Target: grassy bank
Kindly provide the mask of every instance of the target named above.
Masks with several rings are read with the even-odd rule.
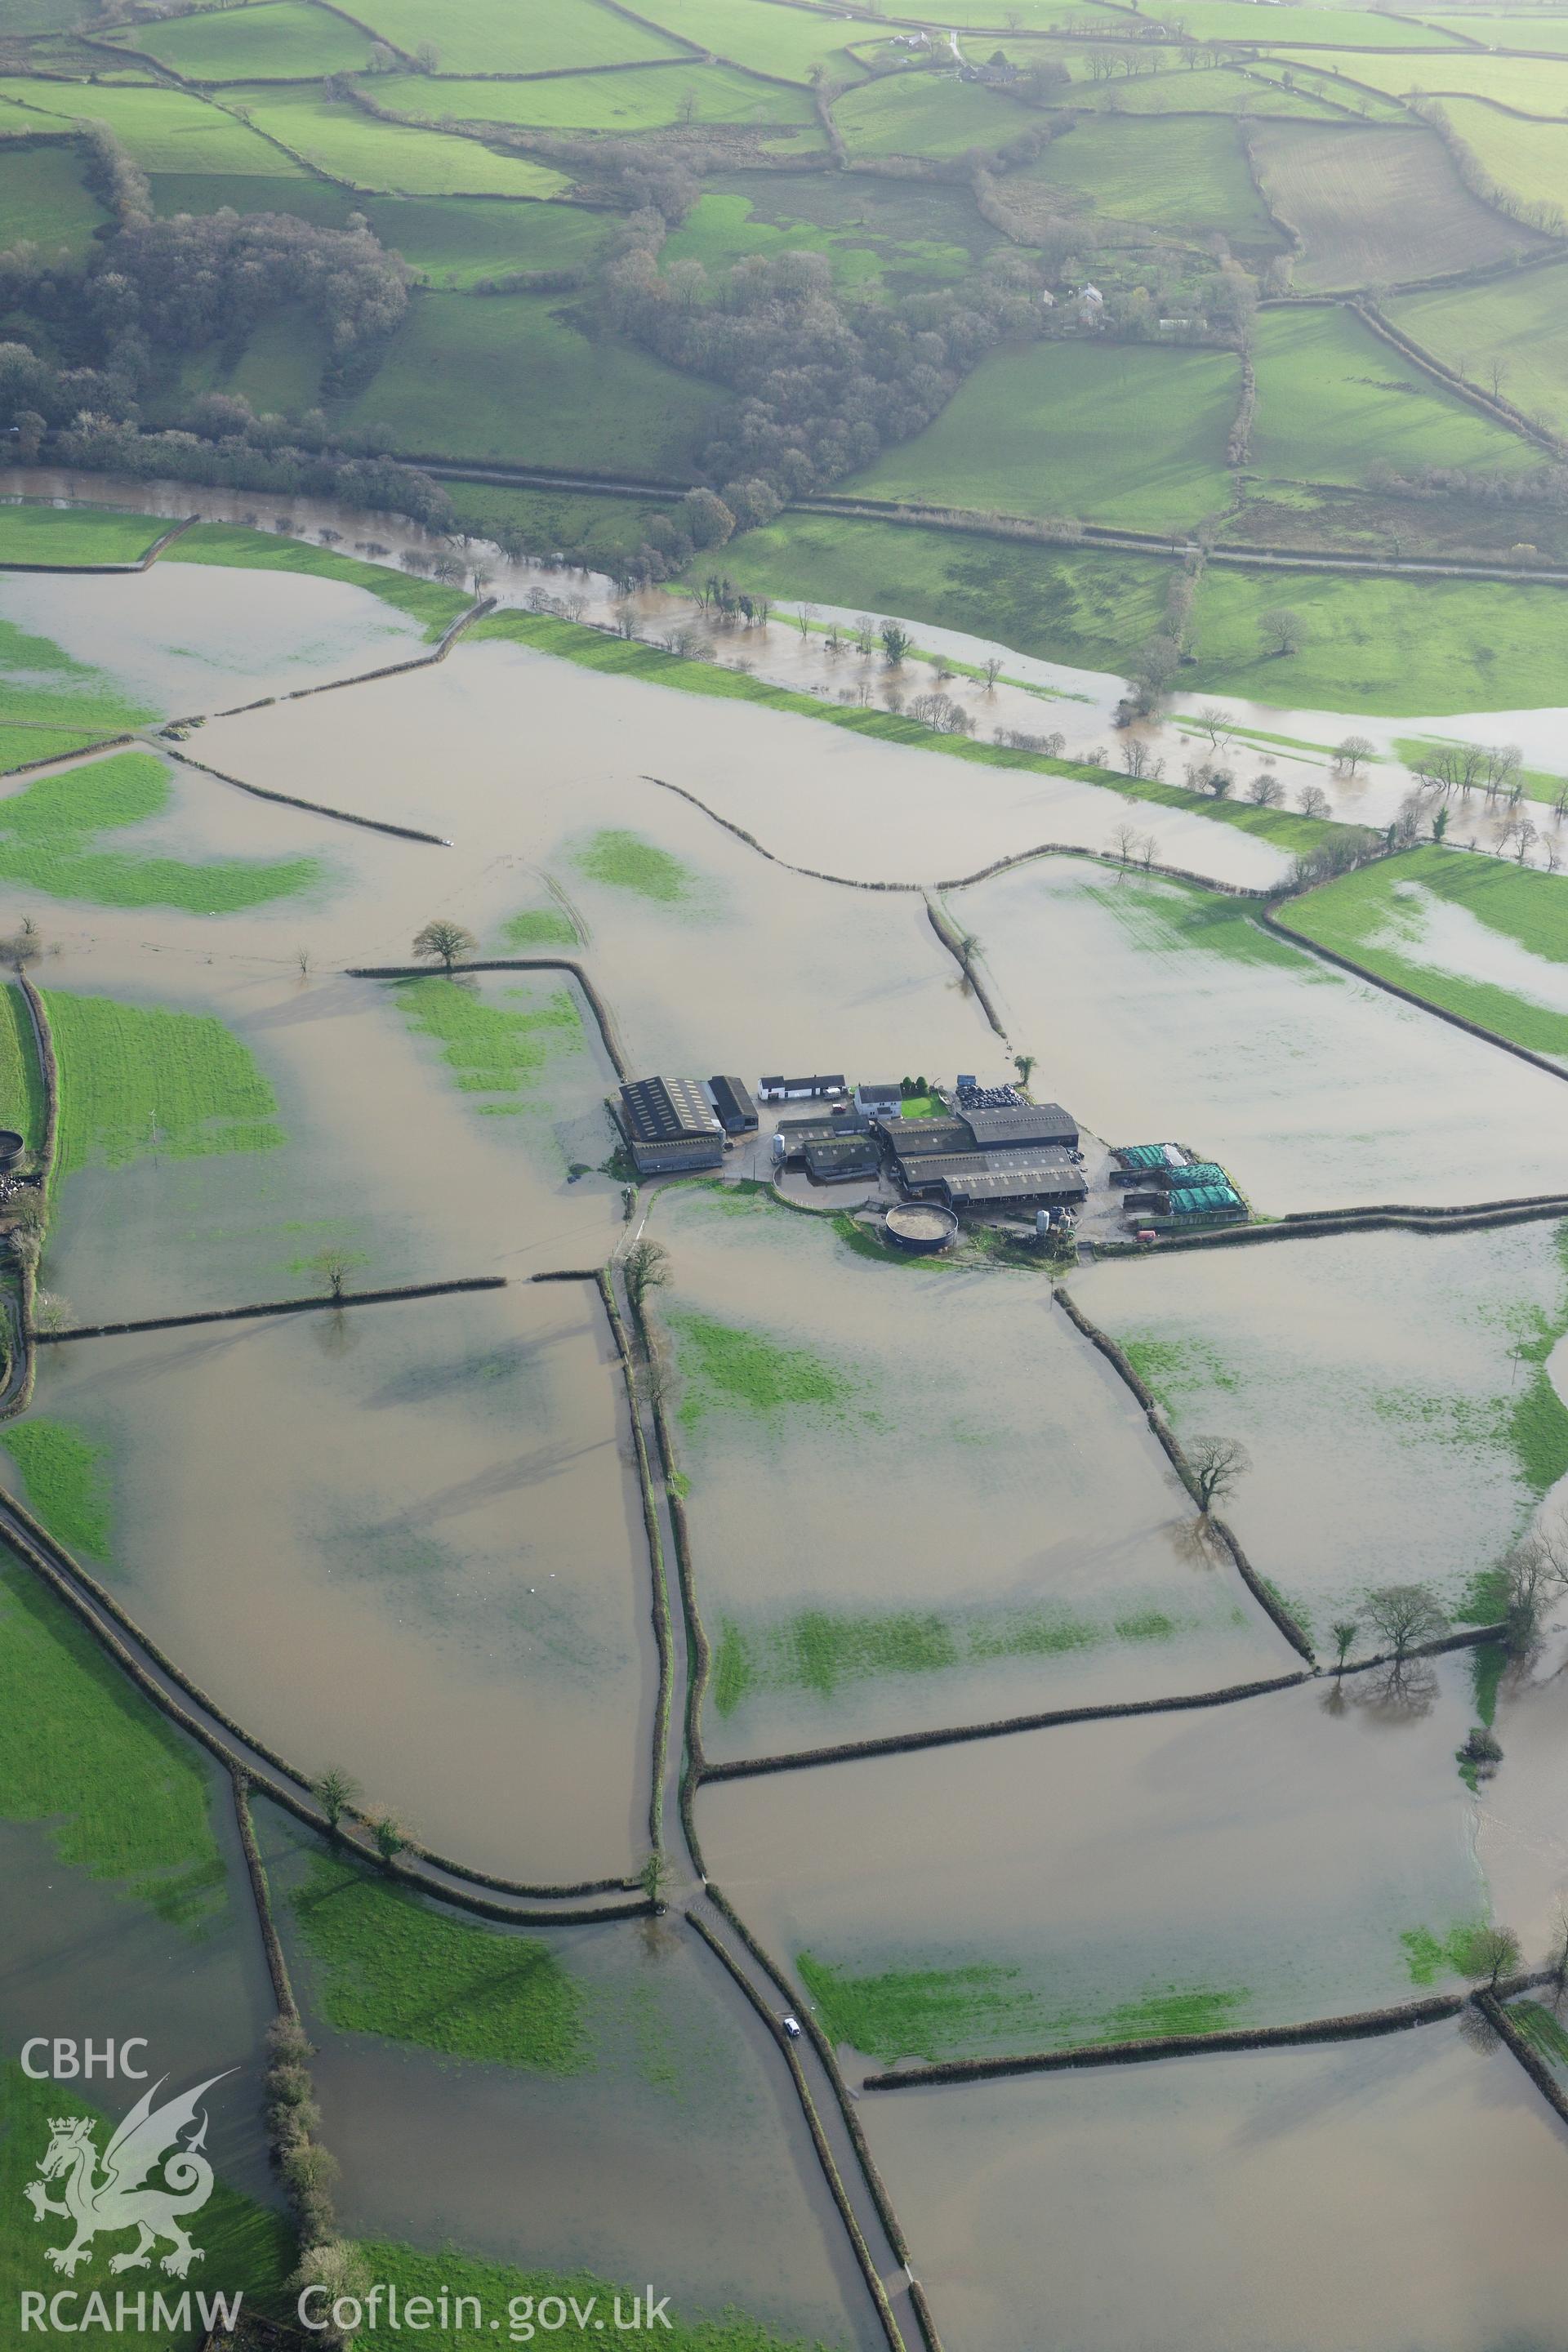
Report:
[[[145,1151],[180,1158],[277,1148],[286,1139],[274,1120],[276,1099],[247,1049],[216,1018],[128,1004],[111,999],[51,991],[45,997],[59,1064],[60,1118],[54,1183],[87,1164],[121,1165]]]
[[[100,1466],[105,1451],[71,1425],[36,1416],[17,1423],[7,1434],[5,1444],[21,1473],[33,1512],[68,1549],[101,1564],[110,1558],[110,1494]]]
[[[362,1867],[328,1853],[313,1857],[308,1877],[289,1900],[315,1968],[313,1990],[326,2017],[339,2030],[376,2034],[446,2053],[559,2074],[578,2074],[590,2063],[583,1990],[543,1942],[458,1917],[373,1877]]]
[[[249,909],[310,888],[322,876],[323,865],[314,857],[189,863],[174,858],[92,847],[93,836],[138,824],[165,813],[173,796],[169,771],[150,752],[124,751],[35,782],[0,802],[0,878],[61,898],[121,907],[166,906],[196,914],[224,914]]]
[[[0,1813],[9,1820],[46,1822],[61,1862],[124,1885],[128,1895],[170,1922],[195,1927],[224,1903],[225,1874],[210,1816],[210,1778],[192,1747],[133,1691],[78,1621],[20,1565],[0,1565]],[[5,1441],[15,1454],[18,1429]]]
[[[171,546],[160,562],[281,571],[340,582],[361,588],[424,625],[427,642],[438,638],[471,601],[463,592],[283,536],[268,534],[239,525],[204,523],[195,525]]]
[[[1401,885],[1415,885],[1436,898],[1464,908],[1486,928],[1554,967],[1568,965],[1568,883],[1536,869],[1432,845],[1356,871],[1290,902],[1283,917],[1291,929],[1436,1005],[1477,1023],[1534,1052],[1568,1058],[1568,1016],[1499,985],[1436,967],[1418,950],[1424,924],[1419,908],[1399,895]]]
[[[0,503],[0,567],[19,563],[74,566],[135,563],[170,526],[168,520],[96,506],[58,508],[49,505]]]
[[[434,977],[400,982],[394,992],[405,1019],[416,1033],[435,1041],[460,1091],[516,1098],[531,1087],[552,1059],[584,1050],[585,1042],[574,1003],[564,987],[542,997],[521,986],[503,987],[501,1003],[480,996],[474,982]],[[505,1111],[521,1108],[518,1102],[478,1104],[482,1111]]]
[[[0,1124],[23,1134],[29,1150],[36,1151],[42,1146],[47,1121],[44,1090],[31,1021],[20,987],[12,981],[0,989]]]
[[[1188,811],[1258,835],[1285,852],[1308,849],[1342,828],[1281,810],[1209,799],[1173,785],[1132,779],[1111,770],[1015,751],[969,739],[936,736],[916,721],[881,711],[842,706],[778,687],[714,663],[697,661],[564,620],[510,611],[489,615],[469,632],[469,639],[496,638],[522,643],[605,675],[625,677],[698,694],[738,700],[836,726],[856,733],[984,766],[1064,776],[1095,783],[1127,799]]]
[[[11,622],[0,620],[0,727],[69,730],[78,734],[125,732],[146,722],[154,713],[129,698],[110,675],[74,659],[50,639],[30,634]],[[66,748],[41,732],[34,737],[33,759],[57,756]]]

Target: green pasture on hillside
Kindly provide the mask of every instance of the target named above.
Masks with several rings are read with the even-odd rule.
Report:
[[[175,857],[99,846],[99,836],[137,825],[163,813],[171,799],[170,772],[151,752],[125,751],[37,780],[0,799],[0,880],[62,898],[121,907],[166,906],[198,914],[232,912],[253,908],[309,888],[323,871],[315,858],[185,862]]]
[[[568,184],[563,175],[523,157],[500,154],[475,139],[447,135],[426,128],[379,121],[349,101],[333,101],[315,89],[291,89],[255,84],[238,86],[226,94],[260,129],[316,166],[358,188],[388,194],[540,197],[553,195]]]
[[[309,543],[234,524],[199,523],[182,535],[158,561],[291,572],[337,581],[358,587],[426,625],[427,641],[440,635],[470,601],[461,591]]]
[[[1494,57],[1452,47],[1435,54],[1384,56],[1371,54],[1304,55],[1285,59],[1301,74],[1331,69],[1397,98],[1418,92],[1451,93],[1494,99],[1526,114],[1542,115],[1560,111],[1568,101],[1568,58],[1560,64],[1543,58]]]
[[[135,27],[117,37],[119,44],[153,58],[185,78],[199,82],[241,81],[251,78],[303,78],[353,71],[369,63],[370,40],[335,11],[312,5],[312,0],[258,0],[258,5],[226,8]]]
[[[1553,706],[1568,700],[1568,609],[1563,591],[1544,584],[1256,571],[1211,564],[1198,595],[1191,642],[1196,661],[1182,673],[1186,689],[1242,694],[1279,705],[1394,716]],[[1163,628],[1169,566],[1155,559],[1094,551],[1036,548],[954,532],[837,518],[785,518],[726,547],[724,567],[739,585],[783,598],[805,598],[958,628],[1055,661],[1124,674],[1141,644]],[[1307,635],[1297,655],[1279,658],[1263,646],[1261,614],[1283,604],[1301,614]]]
[[[61,1863],[125,1884],[128,1894],[173,1923],[195,1927],[223,1905],[224,1871],[210,1817],[210,1780],[198,1753],[133,1688],[76,1618],[21,1565],[7,1561],[0,1574],[0,1817],[46,1822]],[[48,1523],[53,1496],[44,1450],[32,1443],[37,1488],[23,1463],[30,1422],[8,1429],[5,1444],[21,1468],[23,1488],[39,1517]]]
[[[263,179],[249,173],[204,172],[198,169],[152,172],[148,174],[154,212],[162,219],[184,211],[200,216],[227,206],[242,214],[282,210],[322,226],[343,226],[353,210],[369,211],[378,198],[359,197],[313,175],[301,162],[268,149],[277,172]]]
[[[638,0],[636,15],[662,26],[687,44],[727,62],[805,84],[817,67],[826,79],[838,82],[855,79],[861,70],[848,45],[885,34],[886,28],[868,16],[802,10],[781,0]]]
[[[1497,49],[1568,53],[1568,18],[1542,7],[1510,15],[1476,12],[1461,14],[1437,13],[1421,20],[1447,37],[1462,34]]]
[[[1493,180],[1523,204],[1568,207],[1568,122],[1527,121],[1478,100],[1447,99],[1439,101],[1452,127]]]
[[[437,69],[447,74],[479,73],[529,74],[626,63],[682,54],[681,45],[647,29],[600,0],[548,0],[548,5],[516,5],[514,0],[443,0],[438,13],[421,0],[356,0],[354,16],[385,41],[412,58],[426,42],[436,49]]]
[[[1559,433],[1568,425],[1568,264],[1558,264],[1474,286],[1440,289],[1391,299],[1386,307],[1392,321],[1448,367],[1489,389],[1492,362],[1501,364],[1503,395],[1527,415],[1540,415]]]
[[[230,113],[191,92],[154,84],[140,86],[10,79],[0,80],[0,99],[22,100],[67,123],[84,117],[107,122],[143,171],[234,173],[257,177],[289,177],[299,167]]]
[[[847,490],[897,501],[1121,522],[1152,531],[1188,525],[1229,504],[1232,486],[1225,467],[1226,439],[1240,393],[1239,363],[1232,352],[1092,342],[1049,341],[989,357],[970,375],[931,425],[843,486]]]
[[[135,563],[170,526],[169,520],[105,507],[76,506],[60,508],[40,503],[14,503],[0,498],[0,566],[26,563],[68,566]]]
[[[565,204],[542,202],[504,204],[463,198],[382,197],[366,199],[363,206],[376,236],[433,285],[458,289],[514,271],[556,273],[588,269],[606,236],[605,215]]]
[[[1449,1012],[1455,1012],[1535,1052],[1568,1057],[1568,1017],[1501,987],[1434,968],[1419,957],[1402,955],[1397,943],[1403,929],[1399,885],[1410,883],[1465,908],[1481,923],[1552,964],[1568,964],[1568,881],[1492,857],[1429,845],[1354,872],[1289,903],[1283,917],[1290,928]]]
[[[192,397],[206,392],[223,392],[246,398],[258,415],[297,415],[318,404],[321,375],[330,349],[324,328],[300,306],[290,304],[261,315],[237,353],[226,339],[183,359],[172,399],[150,398],[147,404],[151,422],[174,422]]]
[[[1362,127],[1343,121],[1319,125],[1270,121],[1258,124],[1251,135],[1252,152],[1265,193],[1278,216],[1299,231],[1302,243],[1293,278],[1299,291],[1322,291],[1403,284],[1436,275],[1487,268],[1542,247],[1541,239],[1485,205],[1467,189],[1436,132],[1414,123]]]
[[[0,251],[29,240],[51,256],[61,247],[79,254],[108,216],[100,204],[87,189],[81,176],[81,156],[78,146],[29,142],[0,152]]]
[[[275,1121],[276,1099],[247,1047],[217,1019],[51,989],[44,993],[59,1068],[59,1126],[53,1184],[89,1163],[117,1167],[149,1150],[168,1157],[193,1157],[278,1148],[286,1139]]]
[[[1254,351],[1258,399],[1250,462],[1258,470],[1297,479],[1334,483],[1364,483],[1369,467],[1380,459],[1400,467],[1453,467],[1497,474],[1539,467],[1542,453],[1531,443],[1447,392],[1342,308],[1264,311],[1257,320]]]
[[[777,123],[816,124],[812,95],[805,89],[759,79],[730,67],[692,61],[611,73],[593,73],[529,81],[466,80],[410,76],[377,79],[371,89],[378,104],[433,122],[447,117],[559,130],[602,131],[620,135],[689,122],[752,126]]]
[[[1286,41],[1296,44],[1363,46],[1375,49],[1395,47],[1429,47],[1451,40],[1453,36],[1430,30],[1403,16],[1380,9],[1284,5],[1264,11],[1255,0],[1183,0],[1179,12],[1184,28],[1194,41],[1266,42],[1276,47]]]
[[[826,254],[841,288],[866,289],[880,275],[904,280],[947,283],[969,275],[976,260],[999,243],[999,234],[981,219],[963,189],[938,183],[887,181],[869,175],[745,174],[710,177],[695,207],[660,248],[661,268],[679,260],[696,259],[713,272],[750,254],[810,248]]]
[[[1080,118],[1069,132],[1052,141],[1032,165],[1006,182],[1010,202],[1031,182],[1059,192],[1061,203],[1082,198],[1096,215],[1144,223],[1194,238],[1221,233],[1236,242],[1279,249],[1281,240],[1251,181],[1236,121],[1196,115],[1169,118],[1096,116]]]
[[[834,118],[851,156],[958,156],[973,148],[990,151],[1008,143],[1028,128],[1032,119],[1018,102],[992,89],[915,70],[868,83],[846,92],[834,105]]]
[[[1342,110],[1299,89],[1287,88],[1263,76],[1227,67],[1189,69],[1173,66],[1163,73],[1075,87],[1074,99],[1109,111],[1155,115],[1198,111],[1221,114],[1342,120]]]
[[[562,296],[532,295],[485,298],[435,291],[417,295],[370,383],[334,411],[338,422],[349,426],[385,425],[400,450],[444,457],[500,460],[663,478],[692,477],[700,442],[724,396],[700,380],[678,373],[628,343],[584,332]]]

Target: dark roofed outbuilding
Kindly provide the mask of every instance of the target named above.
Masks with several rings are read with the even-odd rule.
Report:
[[[1071,1151],[1079,1146],[1077,1121],[1060,1105],[1049,1104],[1022,1104],[1004,1108],[965,1110],[961,1116],[973,1135],[974,1146],[982,1150],[1006,1146],[1058,1147]]]
[[[759,1114],[753,1098],[742,1079],[733,1076],[713,1076],[708,1083],[717,1117],[726,1132],[734,1135],[756,1130],[759,1125]]]
[[[626,1083],[621,1087],[621,1122],[639,1173],[652,1174],[717,1167],[722,1163],[723,1132],[700,1080],[657,1076]]]

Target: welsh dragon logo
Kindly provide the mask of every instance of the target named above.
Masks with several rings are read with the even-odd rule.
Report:
[[[35,2179],[23,2189],[37,2222],[57,2215],[75,2224],[71,2242],[45,2249],[47,2262],[69,2277],[91,2254],[94,2236],[138,2231],[136,2246],[110,2259],[111,2273],[149,2267],[157,2242],[167,2240],[173,2250],[162,2258],[161,2270],[182,2279],[203,2255],[182,2224],[205,2204],[214,2185],[213,2169],[203,2151],[208,2122],[200,2103],[221,2074],[154,2109],[153,2103],[167,2076],[152,2085],[116,2127],[100,2160],[94,2143],[95,2123],[86,2116],[51,2117],[51,2137]],[[44,2183],[63,2181],[62,2200],[50,2199]],[[179,2136],[195,2126],[195,2135],[184,2142]]]

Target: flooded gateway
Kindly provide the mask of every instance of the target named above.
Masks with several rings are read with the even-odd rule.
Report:
[[[79,708],[77,736],[0,791],[0,1118],[26,1155],[0,1181],[8,1242],[0,1599],[4,2292],[59,2287],[24,2192],[63,2112],[106,2149],[142,2082],[73,2076],[56,2051],[144,2042],[149,2075],[205,2091],[207,2276],[300,2342],[300,2283],[348,2296],[365,2346],[614,2338],[619,2311],[689,2352],[1203,2352],[1568,2351],[1560,2214],[1568,2193],[1562,1621],[1568,1612],[1568,1098],[1552,1056],[1443,1015],[1455,978],[1560,1015],[1562,948],[1426,896],[1375,914],[1432,998],[1271,928],[1266,895],[1302,887],[1283,841],[1173,791],[1117,849],[1127,799],[1047,755],[987,765],[767,693],[823,690],[829,656],[763,626],[743,675],[715,628],[681,654],[597,673],[610,609],[596,587],[544,647],[521,568],[433,660],[470,599],[365,566],[304,577],[297,542],[245,534],[214,492],[216,544],[137,575],[4,583],[2,618],[29,632],[7,677]],[[208,2331],[149,2306],[108,2333],[165,2352]],[[1386,789],[1348,776],[1330,833]]]

